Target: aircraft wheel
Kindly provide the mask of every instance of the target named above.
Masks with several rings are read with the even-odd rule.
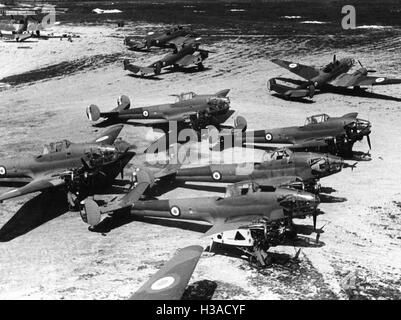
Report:
[[[202,62],[201,62],[197,64],[197,67],[199,71],[203,71],[205,68]]]
[[[67,195],[67,199],[69,211],[75,212],[79,211],[79,202],[80,202],[78,197],[73,193],[72,192],[68,192]]]
[[[154,66],[154,69],[155,75],[159,75],[161,72],[162,66],[161,62],[157,62]]]

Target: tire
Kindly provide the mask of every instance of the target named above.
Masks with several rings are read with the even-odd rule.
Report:
[[[205,68],[202,62],[201,62],[197,64],[198,71],[203,71]]]
[[[158,63],[155,63],[154,67],[154,71],[155,75],[159,75],[161,72],[162,67],[162,63],[160,62],[156,62]]]

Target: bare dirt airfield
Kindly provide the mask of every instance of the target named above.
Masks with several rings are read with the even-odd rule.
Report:
[[[207,93],[229,88],[233,108],[246,117],[250,129],[256,129],[303,124],[305,116],[321,113],[338,116],[351,112],[359,112],[359,116],[372,122],[372,161],[360,161],[355,170],[346,169],[334,176],[322,180],[323,187],[332,192],[327,196],[347,199],[342,202],[327,201],[319,207],[326,213],[318,218],[318,226],[326,225],[321,238],[323,246],[302,248],[300,267],[293,269],[277,266],[258,272],[241,258],[204,253],[194,273],[191,282],[208,279],[218,284],[212,299],[378,299],[401,298],[401,154],[400,143],[401,101],[328,94],[316,95],[314,103],[289,102],[273,96],[266,90],[266,82],[269,77],[289,74],[269,62],[272,52],[281,58],[324,66],[331,58],[331,52],[280,56],[281,48],[299,44],[270,42],[268,37],[254,42],[242,39],[225,39],[207,46],[216,51],[206,62],[207,70],[199,73],[167,73],[160,76],[161,80],[146,80],[133,77],[123,70],[121,60],[125,56],[136,59],[139,64],[150,63],[163,52],[143,53],[128,52],[121,43],[124,31],[113,26],[98,26],[61,25],[53,28],[55,32],[74,32],[82,36],[72,42],[55,40],[20,43],[0,43],[0,79],[67,61],[84,66],[70,73],[68,67],[55,78],[21,84],[0,92],[0,159],[31,156],[40,153],[43,144],[66,138],[72,141],[88,141],[97,134],[85,116],[85,107],[93,102],[105,110],[114,107],[118,96],[126,93],[134,106],[144,106],[172,100],[168,95],[188,91]],[[168,260],[178,248],[199,243],[206,246],[209,242],[199,231],[136,221],[118,226],[104,234],[89,232],[77,213],[65,212],[63,196],[56,194],[36,194],[7,201],[0,206],[0,299],[126,299]],[[397,39],[394,50],[378,50],[379,44],[366,45],[366,50],[358,50],[358,58],[384,75],[398,77],[401,36]],[[126,126],[121,136],[134,144],[145,145],[145,129]],[[185,189],[178,189],[165,194],[163,198],[213,195],[211,192]],[[374,88],[376,93],[401,98],[401,86]],[[280,246],[271,250],[294,255],[297,248]],[[151,25],[137,24],[129,28],[140,34]],[[264,48],[270,55],[260,57],[258,41],[266,42]],[[354,146],[357,151],[368,151],[366,140]],[[338,57],[349,55],[354,56],[356,51],[336,51]],[[347,287],[344,280],[351,280],[351,290]]]

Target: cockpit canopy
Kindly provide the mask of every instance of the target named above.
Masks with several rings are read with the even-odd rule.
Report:
[[[340,61],[339,60],[335,60],[335,61],[330,63],[323,68],[323,72],[328,73],[329,73],[333,72],[336,67],[340,64]]]
[[[281,149],[274,151],[270,156],[270,160],[280,160],[288,158],[291,156],[291,152],[287,149]]]
[[[239,183],[227,186],[226,191],[225,197],[234,197],[242,195],[246,195],[246,194],[254,192],[257,190],[257,186],[255,183],[249,182],[242,182],[244,183]]]
[[[193,99],[196,95],[194,92],[188,92],[186,93],[182,93],[178,95],[175,95],[177,99],[176,98],[176,102],[179,102]]]
[[[319,115],[314,115],[307,118],[306,119],[305,125],[321,123],[325,122],[330,118],[329,115],[325,114],[317,114]]]
[[[67,140],[63,140],[58,142],[53,142],[44,146],[42,154],[43,155],[59,152],[68,149],[71,144],[71,142]]]

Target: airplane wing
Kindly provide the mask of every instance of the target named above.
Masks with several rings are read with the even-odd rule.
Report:
[[[105,144],[112,145],[120,133],[123,128],[123,125],[116,125],[111,127],[95,139],[90,142],[95,143],[100,143]]]
[[[181,299],[194,270],[203,251],[203,247],[199,246],[190,246],[180,250],[178,254],[177,254],[171,259],[152,277],[129,299],[131,300],[177,300]]]
[[[379,77],[360,75],[356,76],[351,74],[343,74],[331,83],[332,85],[340,87],[346,87],[365,86],[384,85],[399,84],[401,83],[401,79],[394,79],[383,77]]]
[[[169,41],[168,44],[171,45],[176,46],[178,48],[180,47],[187,42],[190,37],[188,36],[179,36]]]
[[[9,199],[32,193],[59,186],[63,185],[66,182],[58,176],[57,177],[53,175],[50,177],[44,177],[40,179],[36,179],[22,187],[7,192],[0,196],[0,202]]]
[[[313,67],[300,64],[286,61],[278,59],[273,59],[272,62],[290,71],[307,80],[310,80],[315,77],[319,75],[320,71],[317,69]]]
[[[22,42],[32,37],[32,35],[31,33],[13,34],[9,33],[5,33],[0,31],[0,38],[5,38],[9,40],[13,40],[18,42]]]
[[[279,177],[268,178],[256,179],[252,180],[257,184],[263,186],[281,187],[290,185],[296,182],[302,182],[302,178],[301,178],[297,176],[283,176]]]
[[[254,222],[259,220],[263,218],[263,216],[253,215],[243,215],[245,216],[240,216],[232,218],[223,219],[217,220],[214,224],[203,236],[204,237],[210,236],[215,234],[237,229],[241,227],[247,227],[245,226],[250,225]]]
[[[180,59],[176,62],[176,64],[182,67],[184,67],[195,64],[195,65],[203,61],[199,52],[195,52],[194,54],[189,54]]]
[[[334,137],[332,136],[325,136],[327,137],[313,138],[302,140],[296,140],[294,144],[292,146],[288,146],[289,149],[303,148],[312,147],[323,147],[328,146],[328,141],[330,141],[334,140]]]

